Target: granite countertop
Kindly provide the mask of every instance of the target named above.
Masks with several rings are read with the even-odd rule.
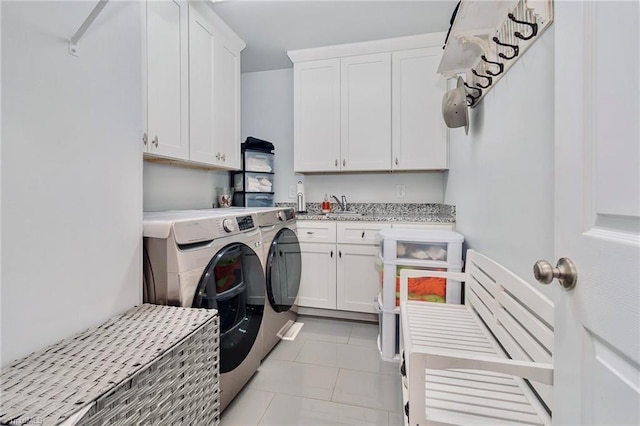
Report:
[[[321,213],[321,203],[307,203],[307,213],[296,213],[296,219],[301,220],[358,221],[383,222],[413,222],[436,223],[455,223],[455,206],[440,204],[402,203],[351,203],[349,206],[349,211],[356,212],[361,215],[347,215],[325,214]],[[291,207],[296,208],[295,203],[276,203],[280,207]],[[333,213],[339,211],[339,207],[332,204]]]

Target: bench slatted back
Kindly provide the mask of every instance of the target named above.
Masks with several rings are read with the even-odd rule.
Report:
[[[553,363],[553,350],[554,310],[553,303],[545,296],[531,285],[502,266],[473,250],[468,250],[465,271],[468,277],[465,289],[465,303],[473,308],[500,342],[507,353],[512,359],[549,363]],[[548,407],[552,408],[552,387],[534,382],[530,382]]]

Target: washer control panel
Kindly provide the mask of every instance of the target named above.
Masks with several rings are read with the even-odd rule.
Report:
[[[242,231],[254,228],[255,226],[252,216],[248,216],[238,217],[237,219],[237,223],[240,231]]]

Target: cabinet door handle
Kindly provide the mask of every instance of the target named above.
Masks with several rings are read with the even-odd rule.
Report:
[[[152,142],[156,147],[157,148],[159,144],[159,141],[158,136],[155,136]]]
[[[143,135],[142,140],[144,145],[146,146],[148,143],[148,137],[146,131]]]
[[[399,161],[397,157],[395,159],[395,165],[398,165],[399,163]]]
[[[226,154],[223,154],[221,158],[223,162],[226,162]]]
[[[218,152],[216,156],[216,159],[219,160],[221,159],[221,154]]]
[[[308,236],[309,235],[312,235],[316,232],[311,231],[307,231]]]
[[[339,258],[343,257],[342,256],[342,254],[340,250],[339,252]]]
[[[336,158],[335,163],[335,167],[338,167],[338,161]]]
[[[330,255],[331,259],[333,256],[333,250],[331,250]]]
[[[364,238],[365,234],[365,231],[363,231],[361,237],[362,238]]]
[[[346,166],[346,159],[343,159],[342,165],[345,166]]]

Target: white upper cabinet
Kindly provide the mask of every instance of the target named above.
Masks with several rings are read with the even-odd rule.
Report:
[[[441,170],[447,168],[448,134],[441,115],[441,101],[446,89],[446,79],[436,73],[444,40],[444,32],[415,36],[287,52],[294,64],[294,168],[295,172],[376,171],[401,170]]]
[[[296,142],[294,148],[294,170],[310,172],[319,171],[340,171],[341,154],[340,149],[340,59],[329,59],[294,64],[294,138]]]
[[[147,74],[147,117],[145,141],[145,152],[160,156],[186,160],[189,156],[188,119],[188,9],[186,1],[151,1],[146,4]]]
[[[341,59],[341,166],[343,171],[356,171],[389,170],[391,162],[391,55],[387,53],[379,54],[354,56]]]
[[[446,79],[436,73],[443,50],[439,47],[416,49],[394,52],[392,56],[392,170],[415,170],[446,169],[448,165],[448,131],[441,115],[441,107],[442,97],[446,90]]]
[[[239,109],[240,87],[240,52],[234,49],[217,31],[213,24],[190,6],[189,17],[189,104],[190,118],[189,122],[190,136],[189,159],[196,162],[214,165],[224,168],[236,169],[240,168],[240,113]]]
[[[240,89],[240,51],[224,38],[219,38],[215,46],[214,67],[214,141],[222,155],[222,167],[233,169],[241,169],[241,153],[240,148],[241,140],[240,131],[241,119],[240,100],[241,96]]]
[[[145,154],[225,169],[239,169],[241,165],[240,147],[240,53],[245,45],[207,5],[201,2],[173,1],[147,1],[147,133],[145,139]]]

